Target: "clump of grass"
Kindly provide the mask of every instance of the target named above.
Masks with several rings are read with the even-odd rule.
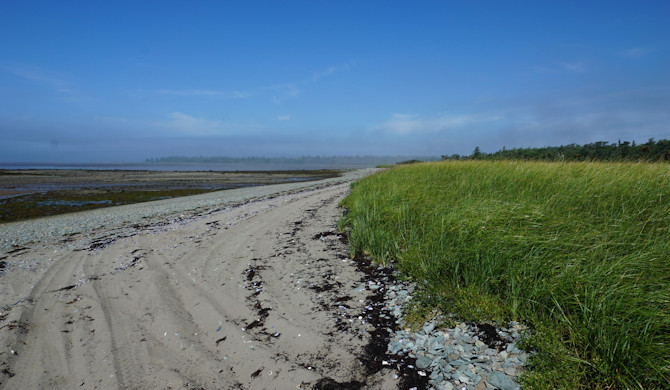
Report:
[[[422,299],[447,313],[456,313],[463,320],[485,321],[513,319],[525,321],[536,329],[526,347],[538,351],[524,379],[526,385],[538,388],[666,388],[670,380],[670,170],[667,164],[604,163],[565,163],[454,161],[398,167],[361,180],[352,186],[352,194],[342,203],[349,211],[341,223],[351,229],[349,240],[353,250],[370,254],[378,263],[395,262],[400,271],[424,283],[423,294],[431,299]]]

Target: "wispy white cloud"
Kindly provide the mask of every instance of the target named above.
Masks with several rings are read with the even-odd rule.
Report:
[[[226,117],[220,120],[214,120],[202,117],[197,117],[181,112],[173,112],[167,115],[165,119],[152,121],[143,121],[142,125],[151,127],[156,130],[160,131],[162,135],[179,134],[179,135],[199,137],[202,136],[215,136],[241,134],[253,134],[265,127],[256,122],[238,123],[229,122]],[[130,127],[135,127],[139,122],[129,123]]]
[[[283,83],[285,84],[280,84],[269,87],[268,89],[274,92],[272,99],[275,103],[279,104],[286,100],[291,99],[297,98],[301,92],[297,85],[293,83]]]
[[[230,93],[230,97],[234,99],[246,99],[251,98],[254,94],[253,92],[247,91],[234,91]]]
[[[645,47],[634,47],[623,51],[622,54],[624,57],[635,58],[639,58],[645,56],[651,52],[651,48]]]
[[[289,115],[281,115],[277,117],[277,120],[280,121],[286,121],[291,119],[291,116]]]
[[[350,61],[344,64],[335,66],[330,66],[323,70],[319,71],[312,72],[312,82],[316,82],[320,79],[338,72],[350,70],[356,63],[355,61]]]
[[[68,103],[76,103],[89,100],[89,98],[79,90],[74,87],[68,76],[58,72],[40,67],[34,66],[0,66],[0,72],[4,72],[14,76],[18,79],[25,83],[42,88],[42,92],[47,92],[49,97],[61,102]]]
[[[203,118],[194,117],[181,112],[173,112],[168,115],[166,120],[154,122],[154,125],[172,132],[189,135],[211,135],[223,133],[224,127],[222,121],[214,121]]]
[[[558,65],[560,65],[562,69],[566,70],[571,72],[582,73],[586,71],[586,69],[585,65],[581,62],[562,62]]]
[[[558,72],[556,68],[547,66],[530,66],[529,68],[533,73],[544,74],[554,74]]]
[[[496,121],[501,118],[499,116],[487,114],[479,115],[443,115],[425,118],[418,115],[410,114],[402,114],[394,113],[391,118],[380,125],[377,128],[387,132],[401,135],[423,133],[431,133],[460,128],[470,124]]]
[[[197,89],[177,90],[163,89],[155,91],[157,94],[166,95],[192,96],[219,96],[224,93],[220,91]]]
[[[271,100],[278,105],[287,100],[298,98],[303,90],[307,85],[316,83],[323,78],[339,72],[350,70],[357,63],[353,60],[340,65],[331,66],[319,71],[312,72],[312,77],[298,81],[281,83],[244,91],[225,91],[213,89],[163,89],[145,92],[163,95],[168,95],[188,97],[206,97],[230,99],[248,99],[254,97],[258,97],[271,95]],[[140,88],[138,92],[144,92]]]
[[[579,61],[572,62],[564,61],[556,64],[550,65],[531,66],[530,70],[535,73],[542,74],[555,75],[560,74],[565,72],[582,73],[586,72],[588,70],[586,66],[583,62]]]
[[[230,91],[232,92],[225,91],[202,89],[186,89],[182,90],[162,89],[154,92],[161,95],[172,95],[190,97],[219,97],[231,99],[246,99],[254,95],[250,92],[236,91]]]
[[[298,98],[301,92],[300,86],[304,87],[310,84],[316,83],[323,78],[339,72],[350,70],[357,63],[353,60],[343,64],[335,66],[330,66],[320,71],[312,72],[312,76],[311,79],[307,79],[296,82],[292,82],[279,84],[267,88],[265,88],[274,92],[272,99],[276,104],[279,104],[286,100]]]
[[[128,123],[128,122],[127,118],[123,117],[109,116],[95,116],[91,118],[95,121],[107,124],[117,125],[120,124],[124,124]]]
[[[61,89],[65,89],[68,83],[65,81],[63,76],[49,70],[33,66],[26,67],[12,66],[2,66],[2,70],[5,72],[32,82],[42,85]]]

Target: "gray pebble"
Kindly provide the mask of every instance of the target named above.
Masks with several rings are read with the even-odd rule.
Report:
[[[432,361],[433,360],[426,356],[419,356],[416,361],[416,364],[417,368],[422,369],[428,368],[431,365]]]
[[[436,389],[474,389],[477,383],[476,389],[497,388],[504,390],[521,388],[515,380],[527,358],[527,353],[519,350],[515,345],[519,340],[519,330],[525,329],[517,323],[510,323],[507,328],[497,328],[499,336],[509,344],[500,352],[496,349],[490,347],[481,339],[477,327],[462,323],[450,329],[435,329],[440,318],[427,322],[416,332],[399,330],[392,334],[387,348],[389,353],[401,356],[416,357],[416,369],[429,376],[431,386]],[[386,285],[386,307],[400,328],[406,327],[402,314],[402,306],[411,300],[412,284],[399,283],[395,285]],[[373,289],[376,284],[367,284],[366,288]]]
[[[515,390],[521,387],[515,382],[509,376],[504,373],[497,371],[488,374],[487,380],[490,384],[502,390]]]

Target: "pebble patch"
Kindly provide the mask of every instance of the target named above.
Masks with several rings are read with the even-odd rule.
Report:
[[[460,323],[455,328],[437,329],[434,321],[426,322],[420,330],[415,332],[405,328],[401,309],[410,302],[415,287],[410,283],[397,283],[386,285],[386,309],[394,317],[399,329],[392,334],[388,346],[388,354],[398,356],[397,362],[406,357],[416,359],[415,368],[420,376],[427,376],[431,387],[438,390],[467,389],[481,390],[488,389],[513,390],[521,388],[517,380],[529,355],[517,346],[527,328],[517,322],[511,322],[504,327],[497,327],[487,324],[474,324]]]

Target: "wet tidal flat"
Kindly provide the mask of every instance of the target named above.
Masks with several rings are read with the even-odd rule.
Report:
[[[0,170],[0,223],[3,223],[85,210],[185,196],[230,189],[275,184],[308,181],[340,176],[341,171],[333,170],[273,171],[177,171],[171,172],[151,171],[97,170]]]

